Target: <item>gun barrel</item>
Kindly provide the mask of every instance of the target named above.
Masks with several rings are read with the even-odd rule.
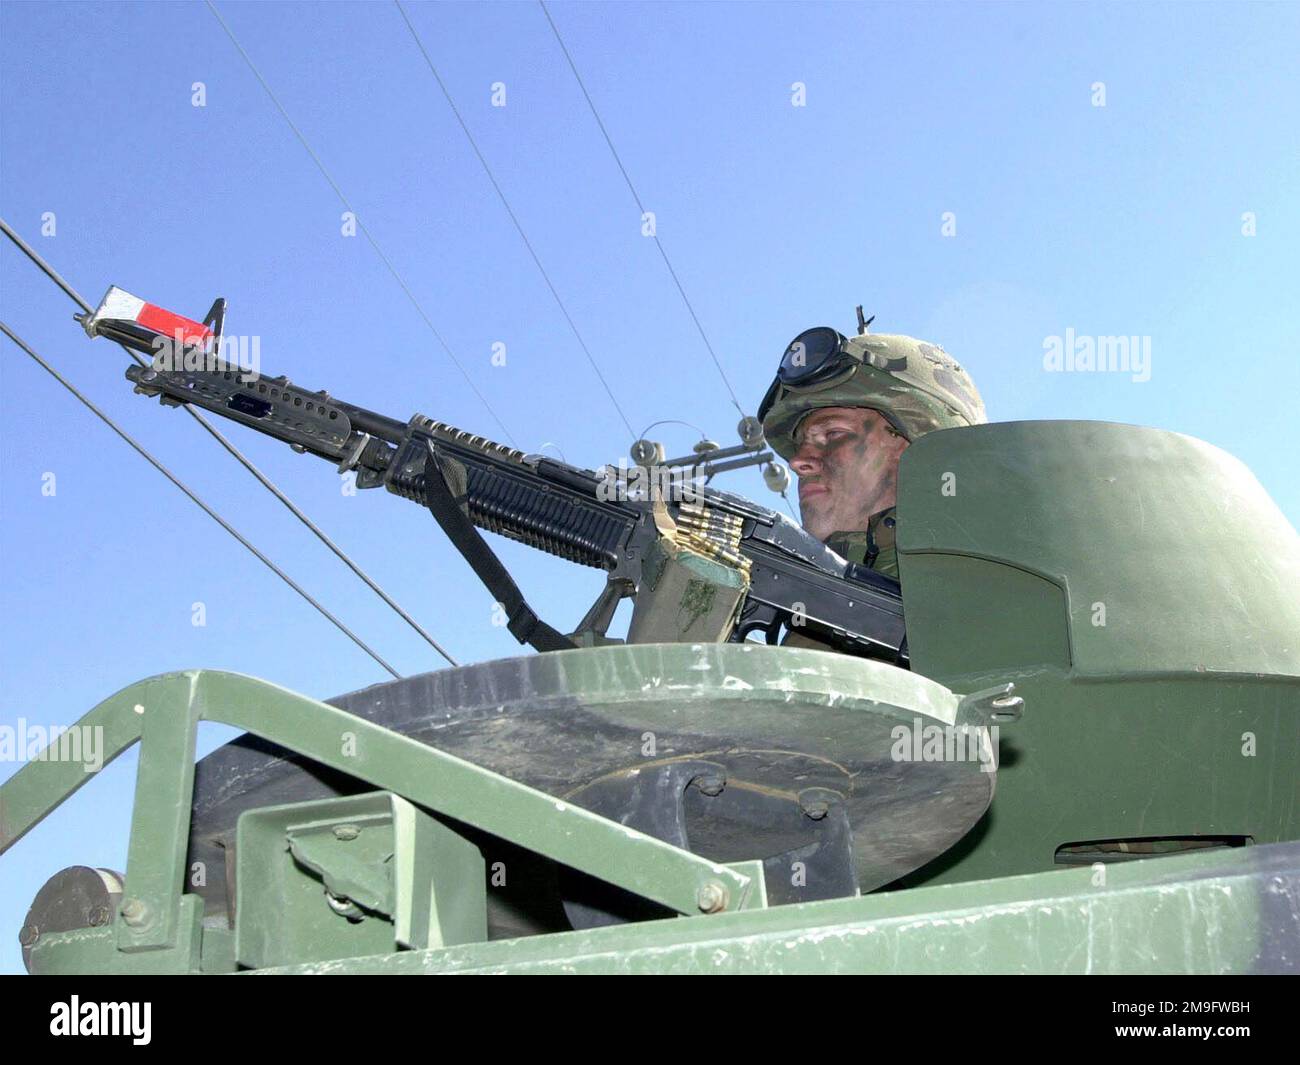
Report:
[[[394,445],[400,444],[406,434],[408,426],[403,422],[367,409],[339,402],[338,407],[345,411],[354,429],[365,433]]]

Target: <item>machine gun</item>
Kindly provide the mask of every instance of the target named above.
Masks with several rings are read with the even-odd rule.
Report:
[[[405,422],[294,385],[285,376],[271,378],[221,358],[226,301],[218,299],[202,323],[183,318],[112,286],[94,314],[77,316],[90,337],[105,336],[152,357],[152,365],[126,369],[136,391],[168,405],[194,404],[336,464],[340,472],[354,471],[357,488],[380,487],[426,507],[505,610],[511,635],[543,652],[609,642],[604,634],[622,598],[635,600],[627,642],[740,642],[758,630],[773,644],[792,629],[836,651],[908,665],[899,583],[842,558],[784,516],[734,494],[696,483],[693,471],[664,466],[606,467],[597,472],[523,452],[417,414]],[[608,574],[605,588],[573,634],[563,635],[538,617],[477,529],[487,530]]]

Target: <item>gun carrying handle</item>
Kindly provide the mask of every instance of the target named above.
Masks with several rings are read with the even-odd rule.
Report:
[[[575,646],[573,642],[539,618],[527,603],[514,580],[458,504],[442,470],[433,440],[426,440],[427,452],[423,476],[424,502],[437,522],[489,591],[506,610],[508,631],[521,643],[527,643],[540,652],[571,649]]]

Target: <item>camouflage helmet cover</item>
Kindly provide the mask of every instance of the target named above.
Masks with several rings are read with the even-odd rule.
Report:
[[[791,389],[777,382],[775,398],[762,423],[769,446],[788,461],[797,450],[794,438],[798,423],[813,410],[826,407],[862,407],[880,411],[910,442],[935,429],[975,425],[987,422],[984,404],[975,385],[964,369],[939,346],[900,335],[869,334],[848,338],[844,349],[861,363],[847,379],[842,377],[819,388]]]

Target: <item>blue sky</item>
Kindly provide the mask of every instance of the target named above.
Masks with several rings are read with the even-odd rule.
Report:
[[[854,305],[864,303],[877,329],[938,341],[973,373],[992,419],[1087,418],[1155,425],[1200,437],[1240,457],[1296,525],[1300,488],[1296,474],[1298,167],[1297,5],[555,4],[550,9],[742,405],[756,407],[788,339],[812,324],[852,331]],[[340,235],[340,204],[205,4],[5,4],[0,9],[0,213],[94,303],[110,283],[195,317],[225,295],[231,333],[260,336],[263,370],[404,419],[415,411],[493,436],[498,427],[364,238]],[[386,675],[3,339],[0,453],[1,722],[70,723],[115,690],[155,672],[198,666],[244,671],[322,698],[377,682]],[[516,443],[531,451],[550,441],[579,466],[618,460],[631,442],[395,9],[387,3],[225,3],[221,13]],[[422,40],[623,410],[638,431],[657,419],[684,419],[730,445],[737,415],[544,18],[535,3],[407,5]],[[6,242],[0,250],[0,316],[406,674],[438,667],[435,655],[184,415],[131,395],[120,349],[80,334],[68,300]],[[235,442],[463,662],[511,656],[519,647],[491,622],[491,599],[419,508],[377,492],[345,497],[330,466],[231,427]],[[19,970],[16,931],[39,884],[66,864],[124,866],[133,760],[112,766],[7,856],[0,884],[0,970]],[[1043,371],[1044,339],[1067,331],[1151,337],[1151,378]],[[569,628],[600,589],[600,576],[506,543],[500,550],[542,616]],[[779,506],[753,470],[725,477],[723,486]],[[671,452],[687,451],[696,434],[674,425],[656,431]],[[207,106],[192,106],[193,83],[204,82]],[[506,106],[492,106],[492,84],[505,84]]]

